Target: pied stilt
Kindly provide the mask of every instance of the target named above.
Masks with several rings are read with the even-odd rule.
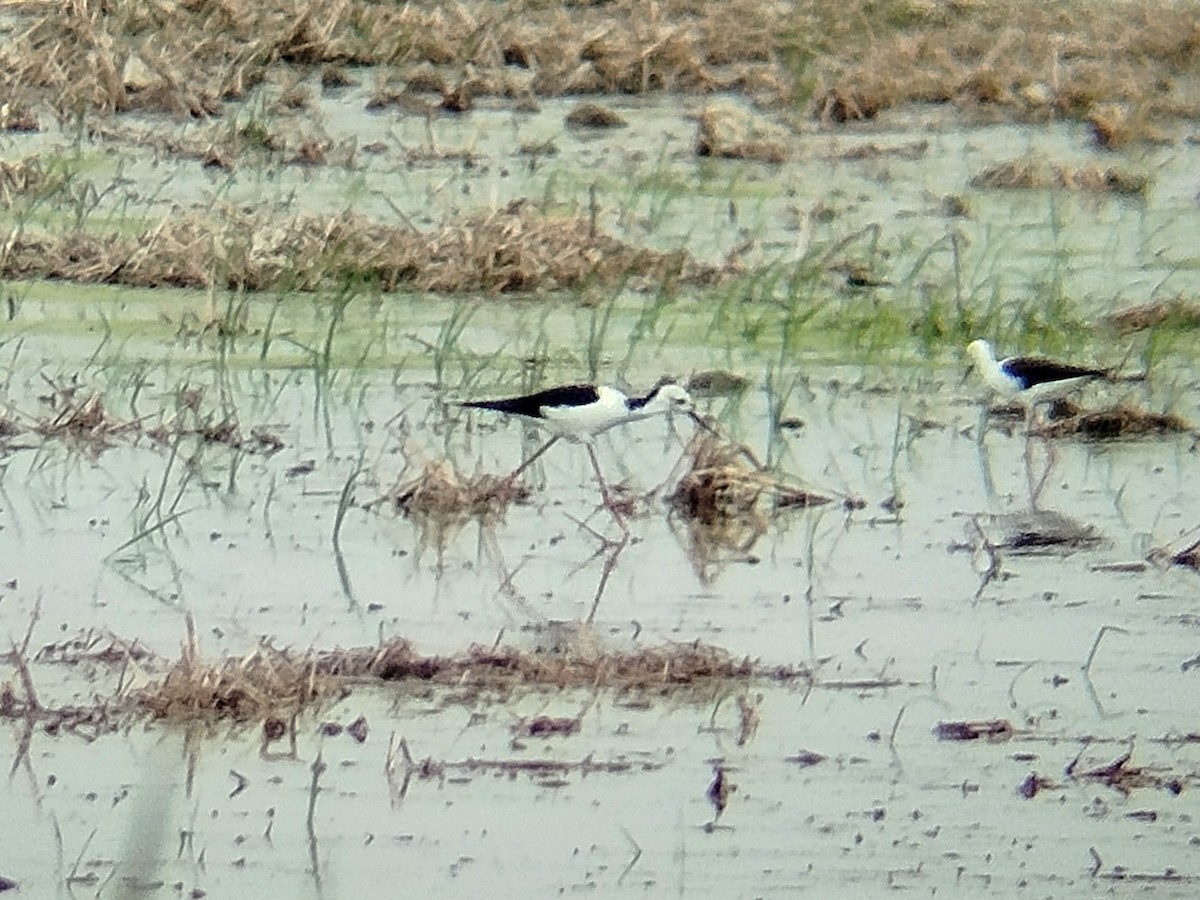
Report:
[[[612,387],[581,384],[555,387],[524,396],[493,400],[462,402],[461,407],[494,411],[534,421],[552,433],[551,439],[519,465],[508,477],[514,480],[561,438],[585,445],[607,509],[623,527],[621,517],[613,502],[594,451],[594,440],[597,435],[619,425],[657,415],[678,412],[687,414],[700,425],[704,423],[695,412],[692,398],[681,386],[667,382],[661,382],[644,395],[631,397]]]
[[[968,345],[967,350],[976,369],[984,381],[993,391],[1006,399],[1015,400],[1025,407],[1026,441],[1024,454],[1026,473],[1029,483],[1031,504],[1035,506],[1055,464],[1055,453],[1051,444],[1046,442],[1046,466],[1040,478],[1034,478],[1031,436],[1037,404],[1060,400],[1095,380],[1111,378],[1110,373],[1104,369],[1071,365],[1035,357],[1012,357],[997,361],[991,346],[985,339],[975,339]],[[982,418],[978,437],[982,442],[983,424]]]
[[[995,392],[1004,398],[1019,401],[1028,408],[1040,403],[1062,399],[1094,380],[1109,378],[1109,372],[1103,369],[1076,366],[1034,357],[1012,357],[997,361],[991,346],[986,340],[978,339],[971,342],[967,348],[976,369],[986,384]]]

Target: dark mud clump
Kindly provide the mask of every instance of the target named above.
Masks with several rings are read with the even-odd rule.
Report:
[[[606,129],[626,127],[627,121],[608,107],[593,103],[584,103],[575,107],[566,117],[566,122],[570,127]]]
[[[949,741],[972,741],[982,739],[990,741],[1000,741],[1007,740],[1015,734],[1015,730],[1011,723],[1003,719],[992,719],[976,721],[955,721],[939,722],[933,729],[933,734],[938,740]]]

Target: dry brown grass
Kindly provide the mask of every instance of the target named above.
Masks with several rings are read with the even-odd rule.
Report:
[[[152,287],[313,290],[370,281],[386,291],[400,287],[438,293],[496,293],[562,290],[588,284],[660,285],[665,282],[710,282],[723,276],[719,269],[699,264],[684,250],[665,253],[637,247],[595,230],[588,217],[543,215],[519,200],[502,211],[472,216],[430,232],[382,224],[349,213],[332,219],[311,217],[273,224],[232,209],[220,221],[195,215],[167,217],[139,235],[85,233],[39,234],[29,231],[14,236],[0,252],[0,277],[35,277]]]
[[[719,438],[709,433],[699,432],[687,447],[688,468],[668,499],[673,509],[688,519],[695,519],[707,525],[730,520],[762,521],[785,509],[806,507],[830,502],[831,498],[787,484],[763,468],[746,446]]]
[[[297,72],[342,72],[348,66],[384,66],[418,90],[436,82],[444,108],[462,111],[479,95],[520,98],[569,94],[742,91],[764,101],[805,104],[827,122],[867,118],[907,101],[946,103],[1020,119],[1087,118],[1104,104],[1122,108],[1121,122],[1134,123],[1194,115],[1200,103],[1193,75],[1200,60],[1200,27],[1192,5],[1145,0],[1091,5],[1080,0],[975,2],[908,0],[701,3],[696,0],[615,0],[605,3],[533,0],[447,4],[426,0],[396,5],[360,0],[267,0],[263,3],[205,0],[153,5],[130,0],[79,0],[71,3],[11,2],[6,9],[19,20],[14,38],[0,48],[0,97],[29,105],[44,101],[65,117],[80,111],[153,111],[200,117],[211,115],[265,81],[291,88]],[[1138,139],[1137,130],[1117,130],[1121,140]]]
[[[992,165],[972,177],[971,186],[987,189],[1047,190],[1052,189],[1137,196],[1144,196],[1150,185],[1149,177],[1118,168],[1089,165],[1074,167],[1054,164],[1037,155],[1028,155]]]
[[[324,674],[354,679],[432,683],[456,687],[493,688],[532,686],[558,688],[589,687],[623,690],[652,690],[734,680],[811,681],[811,673],[804,667],[762,665],[753,659],[736,657],[719,647],[699,642],[665,645],[629,651],[604,651],[593,653],[536,653],[508,647],[485,648],[477,645],[456,656],[422,656],[404,639],[396,638],[379,647],[330,652],[318,656],[317,670]]]
[[[323,4],[288,0],[248,3],[208,0],[152,6],[130,0],[82,0],[70,4],[17,3],[8,8],[22,19],[16,38],[0,51],[0,96],[30,93],[48,98],[57,110],[150,110],[198,117],[219,113],[223,102],[239,99],[287,65],[294,68],[357,65],[391,66],[405,74],[434,69],[448,96],[589,93],[641,93],[654,90],[728,90],[747,87],[780,88],[779,68],[764,40],[777,30],[786,6],[738,0],[708,10],[691,2],[670,1],[650,7],[632,0],[601,4],[551,4],[529,0],[496,4],[419,2],[397,5],[350,0]]]
[[[815,34],[813,112],[830,122],[869,117],[905,102],[947,103],[1003,119],[1042,120],[1054,117],[1084,119],[1106,104],[1120,109],[1123,121],[1149,123],[1161,118],[1194,116],[1200,104],[1193,75],[1200,60],[1200,22],[1192,4],[1136,0],[1130,3],[1092,4],[1063,0],[1046,3],[1018,0],[991,2],[929,2],[923,0],[862,1],[851,4],[807,3],[800,6],[810,34]],[[1123,138],[1136,139],[1139,132],[1132,130]]]
[[[109,446],[115,437],[125,434],[136,433],[139,429],[138,422],[123,420],[109,414],[99,393],[82,391],[77,385],[55,386],[53,392],[41,399],[51,407],[52,415],[34,423],[33,430],[44,437],[64,440],[93,453],[97,453]]]
[[[278,648],[265,642],[244,657],[211,664],[200,660],[191,622],[179,661],[175,661],[162,679],[130,693],[124,708],[167,720],[218,719],[237,721],[280,720],[346,695],[355,683],[387,682],[411,685],[440,685],[460,691],[507,690],[521,687],[561,689],[578,687],[619,691],[661,691],[735,681],[812,682],[812,674],[804,666],[768,666],[701,642],[670,644],[625,652],[607,650],[585,653],[544,653],[511,648],[473,646],[454,656],[423,656],[405,638],[394,638],[374,647],[299,652]]]
[[[28,194],[42,187],[46,182],[46,177],[40,162],[35,158],[12,163],[0,161],[0,209],[10,208],[17,197]]]
[[[731,159],[741,159],[776,164],[784,163],[788,157],[787,135],[777,126],[729,104],[711,104],[699,114],[695,151],[697,155]]]
[[[688,557],[698,577],[705,581],[712,580],[727,563],[753,561],[752,548],[782,510],[800,508],[829,503],[831,498],[786,484],[762,467],[749,448],[705,432],[698,432],[685,451],[688,468],[667,500],[684,524],[688,548]]]
[[[530,489],[518,480],[485,473],[469,477],[461,476],[447,459],[439,459],[427,463],[418,475],[403,482],[390,493],[390,500],[396,510],[416,519],[463,520],[473,517],[499,518],[512,503],[527,501],[530,496]]]
[[[1081,413],[1051,423],[1034,430],[1032,434],[1048,438],[1074,437],[1095,440],[1142,437],[1156,437],[1178,434],[1198,435],[1196,428],[1177,415],[1151,412],[1123,404],[1107,409]]]
[[[1114,330],[1121,336],[1161,326],[1177,328],[1193,328],[1200,327],[1200,303],[1192,299],[1181,296],[1169,300],[1155,301],[1120,310],[1104,317],[1102,324]]]
[[[100,393],[88,389],[74,378],[57,383],[47,380],[50,390],[38,399],[47,411],[36,415],[15,413],[10,417],[0,416],[0,439],[28,434],[35,435],[45,441],[61,441],[94,459],[120,439],[129,442],[145,437],[162,444],[173,443],[181,438],[197,438],[207,444],[218,444],[248,452],[270,455],[284,447],[284,441],[267,428],[253,428],[247,436],[236,420],[225,416],[217,417],[201,409],[202,392],[196,389],[184,389],[179,392],[175,409],[166,408],[136,419],[122,419],[108,410]]]
[[[346,687],[327,674],[319,671],[314,654],[299,654],[276,648],[266,641],[246,656],[208,664],[199,658],[194,623],[188,616],[188,638],[183,642],[180,657],[161,680],[130,693],[134,708],[160,719],[189,720],[209,717],[244,722],[291,714],[323,701],[339,698],[346,693]]]

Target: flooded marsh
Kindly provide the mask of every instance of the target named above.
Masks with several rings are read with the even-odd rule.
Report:
[[[0,757],[8,761],[0,881],[28,896],[354,896],[395,875],[425,894],[754,896],[922,894],[1193,897],[1200,877],[1200,693],[1196,349],[1200,276],[1193,6],[1121,3],[1068,23],[1061,7],[1004,6],[1027,29],[999,29],[991,5],[761,6],[522,4],[243,10],[206,2],[152,14],[119,2],[52,11],[21,2],[0,6],[0,671]],[[537,425],[460,405],[588,381],[643,395],[666,378],[688,388],[697,416],[659,414],[600,434],[595,461],[612,494],[606,509],[586,445],[561,440],[509,478],[548,438]],[[1006,353],[1046,353],[1111,373],[1033,422],[989,396],[964,351],[979,336]]]

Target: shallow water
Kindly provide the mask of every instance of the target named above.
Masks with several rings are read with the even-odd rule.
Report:
[[[530,304],[391,297],[351,304],[326,370],[315,359],[329,322],[328,297],[288,298],[285,339],[221,341],[198,332],[210,300],[200,295],[35,283],[9,285],[18,313],[0,332],[5,411],[25,422],[50,414],[41,396],[76,373],[120,419],[173,414],[181,388],[203,388],[202,412],[279,435],[285,448],[272,457],[184,438],[172,445],[117,435],[103,452],[23,435],[0,444],[0,627],[19,643],[40,603],[31,647],[102,628],[173,658],[192,613],[205,659],[244,654],[265,634],[281,647],[361,646],[402,634],[424,653],[458,652],[472,643],[541,646],[557,621],[594,617],[595,640],[618,649],[700,639],[768,663],[814,667],[814,689],[764,683],[646,697],[576,690],[474,696],[394,687],[357,687],[346,701],[301,720],[296,759],[262,758],[257,728],[202,736],[150,725],[95,740],[34,733],[27,761],[18,754],[23,722],[0,726],[0,757],[17,761],[3,795],[0,872],[32,895],[133,892],[129,878],[218,895],[355,895],[391,873],[440,895],[587,893],[709,896],[880,895],[900,889],[977,896],[1194,895],[1200,864],[1195,813],[1197,696],[1196,573],[1144,562],[1151,549],[1194,541],[1198,498],[1192,437],[1108,443],[1058,442],[1040,507],[1098,531],[1099,545],[1065,554],[1001,554],[991,581],[980,534],[999,544],[1031,505],[1022,436],[992,427],[980,439],[979,390],[950,359],[900,360],[879,352],[850,367],[825,345],[779,361],[776,344],[710,328],[703,295],[678,300],[648,337],[634,339],[645,299],[622,294],[598,353],[587,345],[598,312],[571,302]],[[916,291],[919,255],[947,229],[937,203],[985,165],[1035,148],[1061,153],[1080,142],[1072,127],[957,129],[920,110],[848,136],[802,135],[796,161],[778,170],[691,158],[688,110],[622,106],[632,128],[616,136],[576,136],[560,124],[568,104],[547,103],[533,116],[486,110],[433,123],[437,142],[484,153],[482,167],[406,167],[400,151],[428,139],[422,122],[347,113],[347,104],[322,105],[329,133],[390,144],[362,170],[201,176],[196,165],[131,156],[124,169],[137,185],[165,178],[161,202],[294,196],[296,210],[388,213],[387,199],[428,224],[451,212],[541,194],[584,209],[589,181],[601,184],[607,225],[630,239],[718,260],[746,233],[780,256],[828,227],[810,214],[817,203],[837,206],[836,234],[884,221],[892,277]],[[706,400],[706,411],[794,480],[839,502],[782,516],[739,552],[706,546],[657,496],[646,504],[598,602],[603,560],[595,531],[613,537],[581,448],[556,446],[532,472],[533,499],[487,527],[474,521],[440,535],[370,503],[429,460],[446,457],[462,471],[505,472],[538,443],[517,425],[459,411],[449,401],[516,390],[532,355],[549,381],[620,375],[642,388],[661,374],[725,366],[751,379],[742,401]],[[1196,290],[1194,144],[1146,152],[1156,183],[1146,203],[1014,192],[976,193],[968,231],[973,282],[1021,294],[1050,271],[1100,313],[1124,303]],[[598,447],[607,477],[648,491],[677,477],[689,423],[649,420],[612,432]],[[416,759],[629,763],[630,769],[535,776],[464,764],[395,796],[385,770],[390,735],[405,736]],[[1200,420],[1194,373],[1184,358],[1162,358],[1148,382],[1093,391],[1087,404],[1126,399]],[[76,702],[112,689],[112,671],[39,663],[33,669],[44,702]],[[1133,764],[1183,789],[1111,787],[1065,774],[1105,765],[1130,748]],[[858,140],[930,141],[925,157],[854,164],[826,159]],[[1007,718],[1017,730],[1007,741],[940,742],[930,730],[940,721]],[[580,734],[513,745],[512,726],[524,716],[582,714]],[[716,824],[705,793],[718,759],[737,788]],[[760,696],[758,733],[739,747],[736,695]],[[317,737],[319,722],[368,719],[368,741]],[[514,146],[548,138],[561,152],[529,172]],[[340,493],[353,475],[353,504],[337,532],[345,566],[339,573],[333,542]],[[474,310],[453,346],[437,349],[446,320]],[[771,434],[769,407],[776,402],[803,427]],[[1016,789],[1031,771],[1055,783],[1028,800]],[[20,154],[56,139],[3,137]],[[309,827],[313,761],[326,762]],[[808,768],[788,759],[804,749],[826,757]],[[253,301],[250,320],[261,328],[270,299]]]

